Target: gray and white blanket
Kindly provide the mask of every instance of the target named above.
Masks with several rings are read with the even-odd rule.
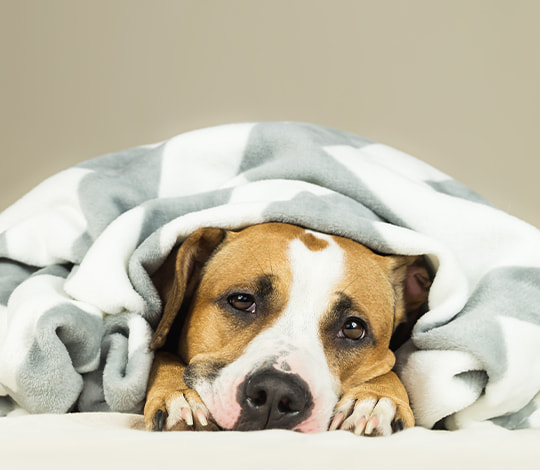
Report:
[[[398,351],[398,371],[409,392],[417,423],[430,428],[442,420],[452,429],[490,420],[507,428],[540,427],[540,231],[494,207],[463,185],[417,159],[384,145],[340,131],[302,123],[253,123],[227,125],[183,134],[161,143],[106,155],[75,166],[48,179],[0,215],[0,414],[19,406],[30,412],[64,413],[73,410],[141,411],[152,355],[147,345],[160,314],[160,300],[149,278],[174,246],[199,227],[210,226],[234,229],[269,221],[282,221],[352,238],[380,252],[428,255],[437,273],[429,297],[429,311],[417,322],[412,339]]]

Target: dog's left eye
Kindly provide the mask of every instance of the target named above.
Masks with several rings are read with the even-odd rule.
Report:
[[[367,330],[364,321],[356,317],[349,317],[344,323],[340,331],[338,332],[337,337],[341,338],[345,338],[353,340],[358,340],[363,339],[366,335]]]
[[[252,295],[248,294],[238,293],[240,294],[234,294],[228,297],[228,302],[234,309],[251,313],[255,313],[256,309],[256,304],[255,299]]]

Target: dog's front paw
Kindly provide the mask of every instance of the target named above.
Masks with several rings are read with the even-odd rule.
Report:
[[[369,396],[359,399],[349,397],[342,399],[337,405],[334,413],[334,417],[330,426],[330,430],[334,430],[338,429],[350,431],[358,435],[373,436],[386,436],[411,426],[410,421],[406,413],[389,398],[383,397]]]
[[[402,384],[392,372],[380,377],[352,389],[345,393],[334,409],[334,417],[330,425],[330,430],[338,429],[351,431],[358,435],[373,436],[386,436],[414,425],[414,417],[410,407],[407,394]]]
[[[145,426],[146,430],[153,431],[182,431],[186,430],[207,431],[214,431],[219,429],[217,425],[213,422],[209,410],[195,391],[190,389],[157,394],[155,393],[148,397],[144,408]]]

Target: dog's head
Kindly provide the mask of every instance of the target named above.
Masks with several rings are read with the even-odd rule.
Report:
[[[415,312],[426,302],[429,279],[418,257],[382,256],[349,239],[312,232],[293,225],[273,223],[252,226],[239,232],[231,232],[218,229],[201,229],[186,240],[156,277],[161,291],[165,292],[165,309],[152,342],[153,349],[165,346],[177,353],[187,366],[184,376],[187,385],[197,391],[211,412],[218,425],[225,429],[246,430],[272,428],[285,428],[308,432],[326,430],[334,408],[344,390],[386,373],[393,367],[395,358],[389,346],[392,335],[398,325],[406,320],[406,312]]]

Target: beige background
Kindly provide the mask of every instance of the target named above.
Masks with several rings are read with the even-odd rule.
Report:
[[[499,206],[539,227],[538,195],[540,107],[540,0],[35,0],[0,0],[1,85],[0,90],[0,141],[2,153],[0,172],[0,209],[6,207],[47,176],[84,159],[128,147],[157,141],[188,130],[231,121],[262,120],[298,120],[318,123],[347,130],[399,148],[433,164],[467,184]]]

